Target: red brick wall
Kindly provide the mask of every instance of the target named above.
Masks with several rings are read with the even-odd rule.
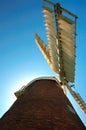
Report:
[[[85,128],[76,113],[75,114],[69,110],[68,106],[72,107],[72,106],[60,87],[56,82],[49,79],[41,79],[43,80],[36,81],[29,86],[27,88],[24,93],[20,96],[9,110],[1,119],[0,124],[0,130],[85,130]]]

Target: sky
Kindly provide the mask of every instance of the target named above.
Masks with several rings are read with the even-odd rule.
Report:
[[[37,77],[48,76],[56,76],[54,72],[52,72],[52,71],[36,45],[34,37],[34,32],[36,32],[40,35],[42,39],[46,41],[46,36],[44,24],[44,20],[42,10],[42,0],[0,0],[0,117],[2,117],[4,113],[8,110],[16,99],[14,92],[15,92],[20,89],[23,85],[25,85],[30,81]],[[86,14],[85,16],[86,8],[86,0],[74,0],[51,0],[54,2],[58,2],[65,8],[69,10],[78,16],[77,23],[77,31],[76,46],[77,44],[76,53],[76,64],[75,79],[75,83],[76,91],[79,92],[85,102],[86,100],[86,88],[85,84],[86,78]],[[86,125],[86,117],[75,102],[72,96],[70,94],[69,98],[74,106],[78,114],[85,125]]]

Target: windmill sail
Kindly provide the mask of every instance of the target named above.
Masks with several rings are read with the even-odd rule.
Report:
[[[48,6],[47,7],[45,3],[43,6],[43,11],[45,22],[46,34],[48,42],[47,46],[46,43],[44,46],[44,42],[41,42],[43,41],[38,39],[41,39],[36,33],[35,37],[38,47],[40,43],[40,45],[44,55],[46,54],[48,62],[53,71],[59,74],[61,80],[63,80],[65,79],[70,82],[74,82],[75,68],[75,46],[76,48],[75,41],[76,34],[75,30],[76,20],[76,16],[73,14],[72,14],[69,12],[61,7],[60,6],[57,2],[57,4],[54,4],[48,0],[44,0],[46,4],[47,2],[53,7]],[[69,16],[69,17],[66,17],[67,13],[72,15],[72,18],[70,18],[70,15]],[[65,12],[65,16],[64,14],[63,12]],[[45,45],[47,47],[44,47]]]
[[[42,41],[44,40],[40,40],[42,39],[35,33],[35,40],[40,50],[44,56],[50,66],[52,70],[58,73],[59,71],[59,69],[58,62],[56,63],[55,61],[57,60],[58,61],[58,54],[55,58],[54,54],[56,50],[57,52],[55,45],[53,49],[53,51],[51,47],[53,44],[51,46],[47,45]]]
[[[86,104],[82,98],[79,93],[77,93],[71,89],[71,88],[68,84],[67,82],[65,83],[69,91],[73,97],[80,107],[85,114],[86,114]]]
[[[45,22],[46,34],[48,43],[46,45],[44,42],[38,35],[38,34],[35,33],[35,40],[38,46],[48,63],[51,68],[55,73],[59,75],[61,84],[62,84],[62,88],[65,93],[65,85],[67,88],[78,104],[84,112],[86,115],[86,105],[78,93],[74,92],[71,88],[68,83],[74,83],[75,75],[75,65],[76,41],[76,21],[77,17],[76,15],[72,13],[60,6],[60,4],[58,3],[55,4],[51,2],[48,0],[43,0],[44,3],[42,7],[43,7],[43,11]]]

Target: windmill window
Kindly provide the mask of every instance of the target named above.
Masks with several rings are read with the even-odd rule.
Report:
[[[68,109],[73,113],[76,114],[75,110],[71,107],[72,106],[67,105]]]

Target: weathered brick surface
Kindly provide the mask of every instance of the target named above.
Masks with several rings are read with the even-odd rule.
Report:
[[[25,91],[15,102],[12,106],[2,118],[1,117],[0,124],[0,130],[85,130],[85,128],[82,123],[78,116],[70,111],[67,105],[72,106],[60,87],[55,81],[42,79],[43,80],[36,81],[29,86]]]

